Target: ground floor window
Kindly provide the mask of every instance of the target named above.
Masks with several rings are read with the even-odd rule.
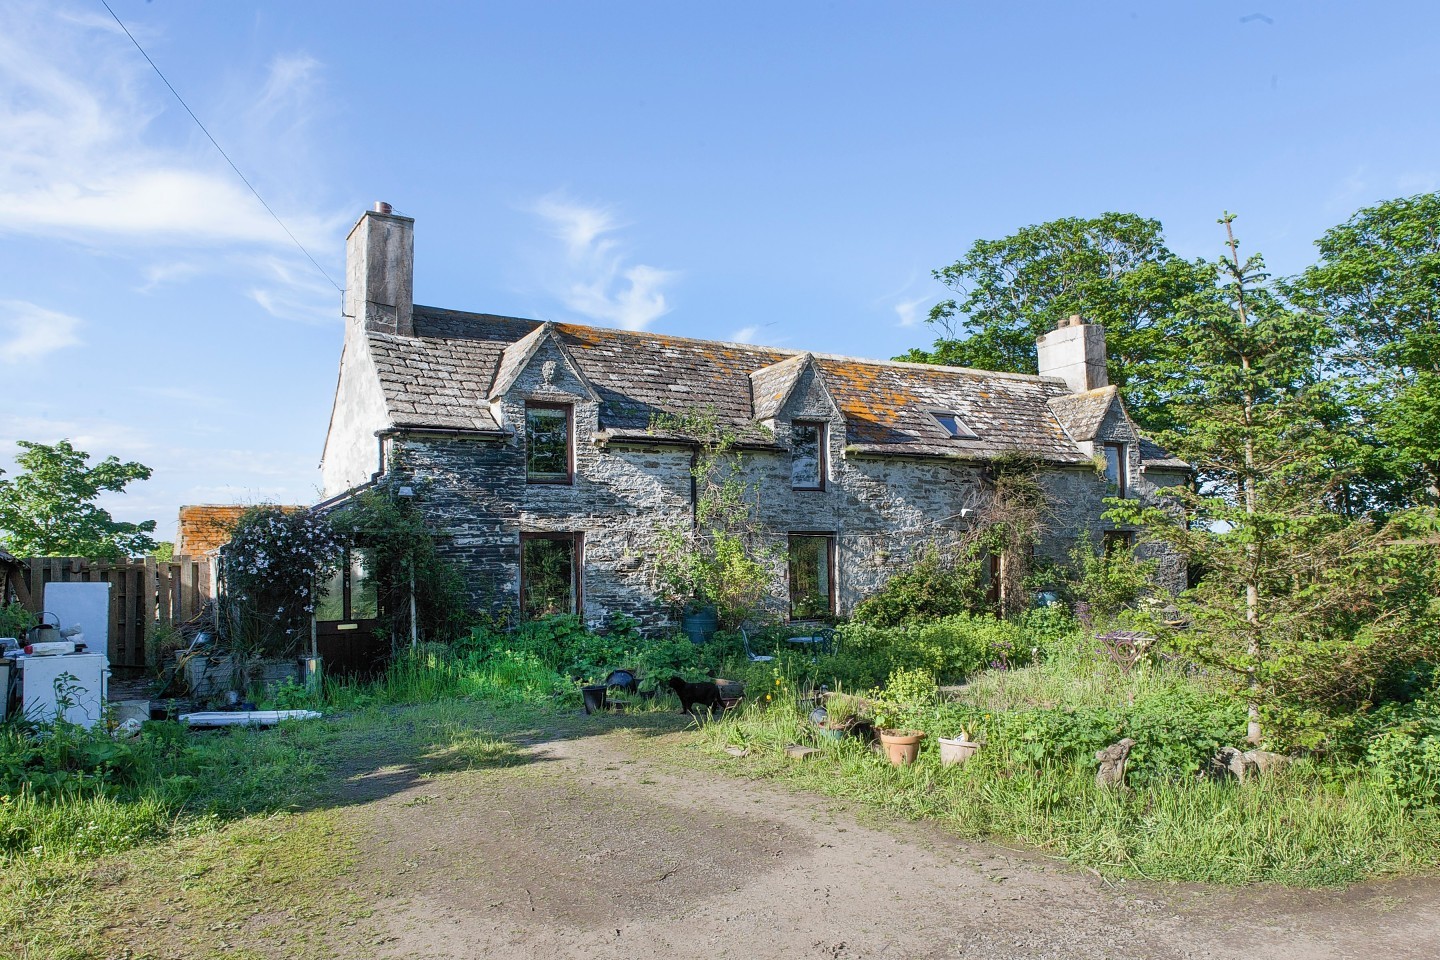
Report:
[[[1133,548],[1135,541],[1135,535],[1133,531],[1107,530],[1102,533],[1104,556],[1109,557]]]
[[[520,604],[523,617],[530,619],[556,614],[576,614],[580,611],[581,595],[580,569],[582,535],[578,533],[526,533],[521,535]]]
[[[834,567],[834,536],[829,534],[797,533],[789,535],[789,565],[790,615],[792,619],[815,619],[832,615],[835,610]]]

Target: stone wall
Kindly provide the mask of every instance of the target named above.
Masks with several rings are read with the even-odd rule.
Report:
[[[399,463],[417,486],[420,500],[442,540],[442,551],[465,572],[472,602],[483,607],[513,607],[518,601],[521,532],[577,532],[583,534],[583,616],[593,622],[620,611],[653,628],[666,622],[666,612],[655,603],[654,558],[662,529],[692,523],[691,450],[682,447],[632,442],[627,446],[597,444],[599,404],[561,353],[550,344],[542,346],[500,405],[509,440],[461,439],[410,434],[396,440]],[[835,537],[837,613],[846,614],[910,558],[918,544],[963,535],[969,523],[964,512],[980,505],[984,496],[983,465],[955,460],[846,457],[843,421],[821,385],[801,377],[790,400],[768,424],[778,439],[776,450],[740,450],[727,463],[750,489],[770,545],[783,556],[789,532],[827,533]],[[1106,482],[1093,466],[1048,468],[1041,477],[1051,506],[1039,553],[1062,561],[1081,537],[1099,538]],[[569,485],[525,483],[524,414],[526,400],[573,403],[575,480]],[[827,423],[828,476],[823,490],[791,490],[788,440],[794,419]],[[788,601],[785,564],[778,560],[770,600],[775,617],[784,617]],[[1139,470],[1138,445],[1132,442],[1131,489],[1139,496],[1153,492]],[[1122,417],[1103,439],[1131,429]]]

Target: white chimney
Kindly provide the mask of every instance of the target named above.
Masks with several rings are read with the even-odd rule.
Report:
[[[1040,336],[1037,341],[1039,375],[1047,377],[1058,377],[1066,382],[1072,393],[1079,393],[1108,386],[1107,356],[1104,329],[1102,325],[1085,323],[1079,315],[1072,315],[1055,330]]]
[[[374,209],[363,213],[347,238],[345,315],[357,321],[365,331],[413,336],[413,218],[395,215],[387,202],[376,202]]]

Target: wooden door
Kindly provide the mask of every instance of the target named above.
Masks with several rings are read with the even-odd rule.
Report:
[[[342,567],[323,588],[316,610],[316,635],[317,647],[327,676],[362,678],[373,677],[384,669],[391,653],[389,639],[376,633],[379,622],[379,590],[370,556],[362,547],[347,548]]]

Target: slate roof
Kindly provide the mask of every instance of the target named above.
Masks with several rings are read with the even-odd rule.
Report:
[[[1117,388],[1112,385],[1082,393],[1066,395],[1049,400],[1049,406],[1072,438],[1077,441],[1092,441],[1097,436],[1110,409],[1118,394]]]
[[[852,453],[985,459],[1009,452],[1029,452],[1052,462],[1079,463],[1089,460],[1063,428],[1053,406],[1070,395],[1060,379],[928,365],[812,354],[825,384],[846,418],[846,442]],[[645,433],[656,413],[675,415],[707,407],[720,420],[754,440],[764,435],[755,422],[774,410],[804,364],[805,352],[554,322],[549,329],[600,397],[600,428],[613,436]],[[416,306],[413,312],[415,338],[372,333],[369,342],[394,426],[490,432],[499,429],[486,402],[510,347],[542,327],[537,321]],[[977,440],[953,438],[926,411],[954,412],[979,435]],[[512,364],[522,350],[508,352]]]

